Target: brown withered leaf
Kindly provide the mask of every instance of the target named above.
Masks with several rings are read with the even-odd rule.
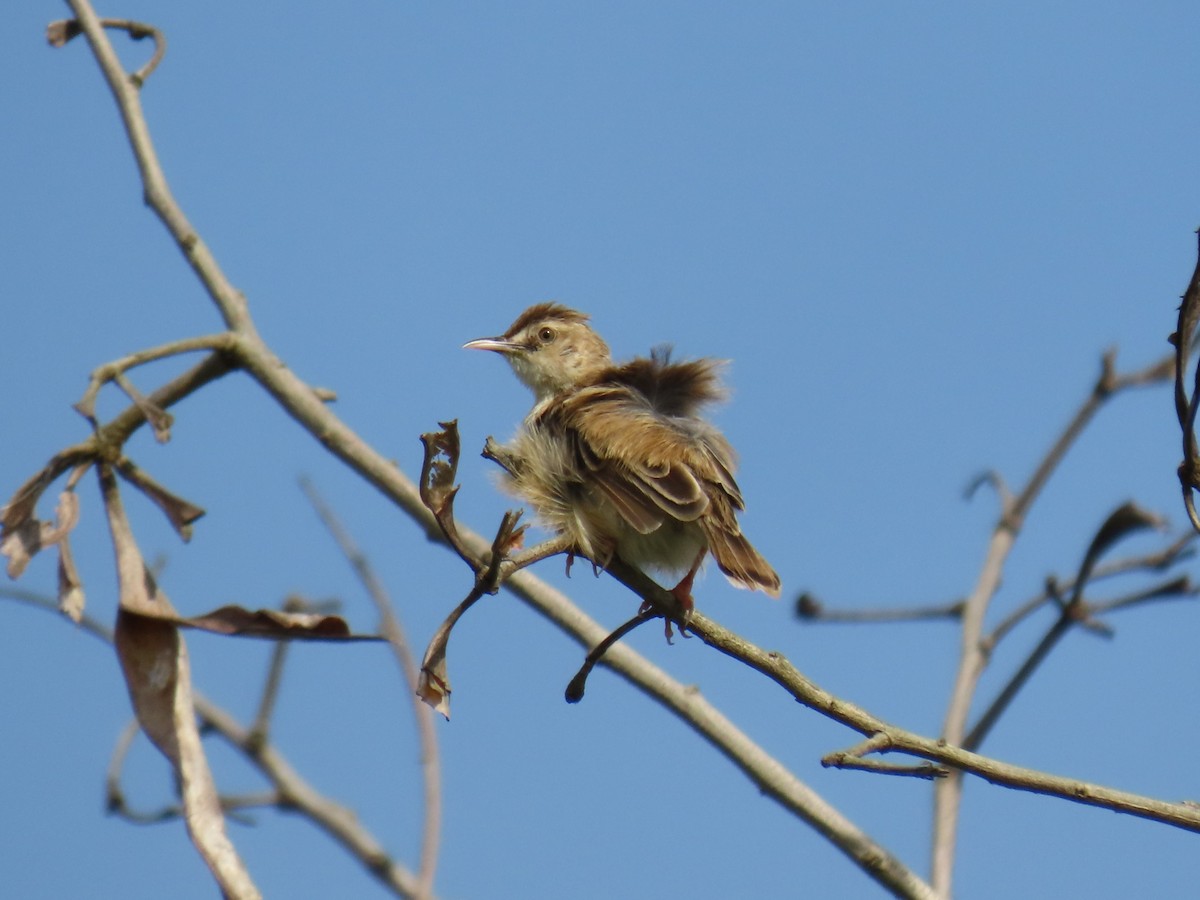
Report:
[[[450,717],[449,699],[451,694],[445,660],[445,645],[443,644],[439,655],[431,658],[428,653],[419,673],[417,692],[419,698],[435,711],[441,714],[448,721]]]
[[[451,613],[434,634],[425,652],[420,668],[417,693],[422,701],[449,720],[450,716],[449,702],[451,691],[446,660],[448,641],[454,625],[470,603],[463,602]]]
[[[352,633],[347,622],[341,616],[303,612],[286,612],[269,609],[250,610],[236,605],[227,605],[198,616],[177,619],[177,624],[219,634],[276,639],[301,640],[361,640],[380,641],[385,639],[377,635],[357,635]]]
[[[1123,504],[1112,512],[1095,534],[1083,559],[1076,580],[1076,585],[1073,593],[1076,598],[1080,596],[1097,562],[1115,544],[1132,533],[1148,528],[1162,529],[1166,524],[1164,518],[1145,509],[1130,501]]]
[[[227,834],[220,801],[203,749],[196,720],[186,646],[173,619],[176,614],[145,565],[126,518],[115,475],[107,463],[97,468],[116,558],[120,601],[114,640],[134,710],[144,732],[173,765],[179,781],[189,835],[226,896],[256,898],[260,895]]]
[[[451,504],[458,488],[454,485],[460,453],[460,443],[456,420],[438,423],[443,431],[425,433],[419,436],[426,450],[420,481],[420,494],[427,508],[439,516]]]
[[[186,646],[176,627],[168,622],[119,609],[114,639],[133,707],[143,731],[171,763],[179,779],[188,833],[226,897],[256,898],[260,895],[225,830],[224,816],[216,786],[208,765],[196,720]]]
[[[140,491],[162,510],[176,531],[185,542],[189,541],[192,535],[191,525],[205,514],[204,509],[182,498],[163,487],[129,459],[123,458],[115,465],[120,476]]]
[[[46,31],[46,37],[49,44],[54,47],[61,47],[81,33],[81,28],[77,20],[56,20],[48,24]]]
[[[73,489],[61,492],[56,510],[56,520],[53,524],[33,518],[31,506],[14,528],[5,525],[0,542],[0,555],[8,557],[7,574],[14,579],[19,578],[34,555],[44,548],[55,545],[66,537],[79,521],[79,500]]]
[[[42,529],[45,524],[36,519],[30,518],[14,528],[6,528],[0,538],[0,554],[8,558],[6,570],[10,579],[19,578],[34,555],[41,549],[40,540]]]
[[[6,533],[18,528],[34,515],[36,506],[45,490],[68,469],[75,468],[68,483],[68,489],[72,488],[90,465],[95,455],[90,452],[74,448],[53,456],[45,467],[21,485],[6,505],[0,508],[0,527]]]
[[[179,762],[179,749],[174,718],[174,703],[178,688],[181,663],[186,659],[186,650],[176,628],[169,623],[119,609],[114,636],[114,641],[133,705],[143,731],[159,750],[174,763]]]
[[[79,575],[70,548],[69,536],[64,536],[58,543],[59,558],[58,571],[58,592],[59,610],[77,624],[82,620],[85,603],[85,597]]]

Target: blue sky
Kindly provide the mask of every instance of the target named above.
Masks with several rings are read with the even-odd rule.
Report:
[[[529,303],[553,298],[587,311],[620,357],[669,341],[680,355],[729,358],[733,401],[715,416],[741,454],[746,531],[784,578],[782,602],[732,590],[711,570],[695,592],[700,609],[752,640],[782,651],[820,685],[912,730],[937,732],[957,656],[957,630],[949,624],[861,627],[798,625],[790,601],[806,589],[833,605],[901,605],[954,600],[973,585],[997,508],[986,492],[964,504],[962,486],[986,468],[1019,487],[1094,380],[1105,347],[1128,369],[1160,357],[1194,262],[1200,198],[1195,4],[872,4],[856,7],[797,4],[365,3],[338,9],[217,2],[168,8],[141,0],[100,12],[153,22],[167,33],[168,55],[142,95],[158,150],[178,200],[249,302],[261,333],[302,378],[337,391],[339,415],[412,475],[420,468],[419,433],[457,416],[463,436],[461,518],[490,532],[506,504],[475,448],[514,429],[530,398],[496,358],[459,351],[464,340],[500,332]],[[582,651],[503,593],[470,611],[451,643],[455,719],[440,726],[447,810],[438,888],[441,896],[876,896],[880,892],[823,841],[778,809],[680,723],[603,670],[578,708],[560,699]],[[41,32],[66,6],[28,3],[12,11],[0,42],[4,165],[0,166],[0,292],[3,298],[1,492],[5,495],[87,427],[71,409],[94,366],[133,350],[220,329],[212,306],[147,208],[112,103],[84,44],[50,51]],[[373,629],[373,610],[296,486],[311,476],[371,557],[418,646],[470,586],[466,570],[312,442],[244,377],[232,376],[178,407],[170,445],[139,435],[129,453],[155,477],[209,511],[183,547],[149,508],[130,502],[135,531],[176,606],[194,613],[227,603],[273,606],[288,592],[339,598],[356,628]],[[102,814],[103,768],[130,710],[112,653],[51,615],[4,601],[0,603],[0,769],[0,887],[13,896],[212,897],[213,888],[178,824],[139,829]],[[1071,633],[983,748],[1004,759],[1167,799],[1200,796],[1189,748],[1200,742],[1200,612],[1180,602],[1120,614],[1113,642]],[[957,881],[961,897],[1184,895],[1195,888],[1195,837],[1177,830],[973,782],[966,792]],[[279,744],[308,779],[355,810],[395,855],[415,860],[420,774],[405,693],[384,647],[296,647],[276,720]],[[1069,576],[1106,513],[1130,497],[1186,527],[1174,475],[1180,448],[1168,390],[1120,396],[1072,451],[1017,542],[993,618],[1038,590],[1048,573]],[[666,647],[653,627],[630,643],[709,698],[798,775],[924,876],[931,802],[925,784],[820,768],[818,759],[856,736],[798,707],[774,687],[693,641]],[[303,821],[266,813],[231,833],[267,897],[381,896],[373,882]],[[190,636],[197,686],[241,717],[253,714],[267,662],[265,643]],[[111,558],[95,487],[86,486],[76,547],[92,614],[110,621],[115,603]],[[611,626],[638,605],[620,586],[547,561],[537,571]],[[128,779],[132,799],[150,807],[170,797],[165,765],[141,744]],[[1050,623],[1047,612],[1002,645],[980,691],[986,701]],[[214,748],[217,777],[235,791],[259,785],[237,758]],[[53,563],[34,564],[19,586],[52,591]],[[146,391],[180,368],[170,362],[135,375]],[[131,66],[149,49],[116,36]],[[1166,539],[1147,535],[1127,545],[1144,552]]]

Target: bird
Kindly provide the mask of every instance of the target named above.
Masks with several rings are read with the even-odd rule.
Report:
[[[525,309],[501,336],[469,340],[463,348],[497,352],[535,396],[534,406],[502,453],[503,488],[531,506],[540,522],[551,532],[568,536],[573,548],[567,562],[577,553],[602,570],[615,557],[632,566],[683,576],[671,590],[689,619],[693,609],[692,583],[707,553],[711,554],[718,568],[733,585],[779,597],[782,582],[772,567],[742,534],[737,517],[745,502],[734,477],[736,455],[728,440],[699,412],[726,395],[720,379],[721,361],[704,358],[674,363],[669,346],[656,347],[650,355],[615,364],[607,343],[589,326],[589,316],[556,302],[542,302]]]

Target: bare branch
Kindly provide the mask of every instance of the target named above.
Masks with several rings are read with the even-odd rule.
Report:
[[[693,618],[690,632],[712,647],[760,672],[782,687],[798,702],[871,738],[882,734],[892,750],[923,758],[985,779],[995,784],[1052,796],[1156,821],[1200,834],[1200,806],[1185,802],[1173,803],[1017,766],[980,755],[952,745],[943,740],[924,737],[892,725],[853,704],[823,690],[797,670],[782,654],[761,649],[697,613]]]
[[[1142,555],[1131,556],[1096,566],[1090,577],[1091,583],[1136,571],[1161,571],[1192,555],[1194,551],[1192,546],[1198,535],[1189,530],[1161,550]],[[1031,614],[1053,599],[1055,593],[1048,588],[1029,598],[1007,615],[982,641],[982,650],[989,654],[1002,639]],[[1073,592],[1077,581],[1073,579],[1066,582],[1053,581],[1060,592]],[[1100,605],[1092,604],[1093,611],[1108,611]]]
[[[324,525],[339,547],[375,605],[380,618],[381,630],[388,640],[407,686],[421,747],[421,762],[423,775],[424,819],[418,876],[419,897],[430,896],[432,892],[440,845],[442,815],[441,764],[431,707],[419,700],[419,669],[391,599],[367,558],[331,508],[323,499],[310,480],[305,478],[300,480],[300,486]]]
[[[649,607],[643,607],[635,616],[624,623],[608,635],[599,643],[589,651],[581,668],[568,684],[565,693],[565,698],[568,703],[577,703],[582,700],[586,689],[586,679],[596,664],[612,646],[633,630],[648,621],[660,617],[660,613],[654,611]]]
[[[1083,599],[1083,592],[1101,556],[1117,542],[1133,532],[1143,528],[1161,526],[1162,519],[1130,503],[1126,503],[1114,510],[1097,531],[1081,561],[1073,586],[1070,599],[1062,606],[1060,615],[974,726],[963,739],[961,746],[968,750],[976,750],[1020,690],[1072,625],[1086,623],[1093,613]]]
[[[130,20],[105,18],[98,23],[105,28],[126,31],[132,39],[137,40],[150,37],[154,40],[155,50],[150,60],[129,77],[134,86],[141,87],[149,76],[157,67],[165,54],[166,46],[165,36],[157,29],[152,26]],[[77,20],[60,20],[51,23],[47,28],[46,36],[49,43],[56,48],[64,45],[82,32],[82,27]]]
[[[172,356],[205,349],[217,351],[229,349],[232,343],[227,332],[218,334],[180,340],[137,352],[99,366],[92,372],[87,390],[74,408],[95,424],[95,402],[104,385],[122,376],[129,370],[140,365]],[[133,396],[127,383],[123,383],[122,387],[137,406],[139,397]],[[156,433],[160,432],[160,427],[155,427]],[[153,406],[154,410],[161,411],[159,407]]]
[[[990,603],[1000,585],[1004,566],[1025,518],[1047,482],[1072,446],[1106,401],[1127,388],[1154,384],[1167,380],[1165,360],[1161,360],[1129,375],[1115,373],[1115,353],[1110,352],[1103,355],[1100,373],[1091,390],[1036,468],[1025,486],[997,520],[975,585],[967,599],[963,612],[959,662],[942,728],[942,736],[949,745],[960,744],[966,733],[967,721],[980,678],[989,658],[983,639],[983,627]],[[962,779],[956,772],[938,782],[935,787],[934,833],[931,867],[933,889],[941,897],[951,896],[959,808],[961,803]]]
[[[903,608],[864,608],[829,610],[812,594],[805,592],[796,599],[795,609],[796,617],[806,622],[821,623],[870,623],[874,624],[939,620],[960,620],[965,604],[964,599],[942,604]]]
[[[259,743],[249,728],[242,726],[223,709],[196,691],[193,695],[195,710],[204,733],[216,732],[240,752],[273,786],[277,799],[275,804],[278,808],[303,816],[326,832],[385,886],[401,897],[423,900],[417,880],[406,868],[386,853],[378,841],[359,821],[353,812],[322,795],[296,772],[281,752],[272,745]],[[0,586],[0,597],[5,597],[53,612],[57,611],[54,599],[35,592]],[[114,639],[112,629],[85,614],[78,624],[83,631],[110,645]]]

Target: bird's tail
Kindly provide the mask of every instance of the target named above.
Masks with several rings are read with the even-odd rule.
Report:
[[[776,599],[781,593],[780,578],[771,566],[740,532],[731,532],[720,528],[706,529],[709,549],[719,569],[735,587],[753,590],[759,590]]]

